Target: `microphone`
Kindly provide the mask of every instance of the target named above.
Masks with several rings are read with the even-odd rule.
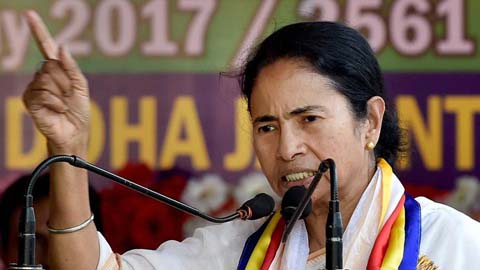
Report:
[[[40,265],[35,263],[35,217],[33,207],[33,188],[37,179],[41,174],[50,164],[60,162],[66,162],[76,167],[85,169],[110,179],[125,186],[149,197],[160,201],[179,210],[215,223],[224,223],[239,218],[243,220],[253,220],[270,215],[274,210],[275,204],[272,197],[264,193],[259,194],[246,202],[232,214],[224,217],[214,217],[202,212],[196,208],[171,198],[155,191],[142,186],[134,182],[92,164],[74,155],[56,155],[45,160],[36,167],[26,188],[25,196],[26,202],[19,226],[19,234],[18,263],[11,263],[8,269],[13,270],[40,270],[44,268]]]
[[[294,186],[287,191],[283,197],[281,204],[281,213],[284,218],[287,222],[291,220],[304,195],[307,191],[304,186]],[[310,197],[308,202],[299,219],[304,219],[311,213],[312,209],[312,202]]]
[[[275,202],[271,196],[264,193],[260,193],[253,198],[247,201],[239,208],[235,211],[240,214],[240,218],[243,220],[254,220],[270,215],[274,210],[275,206]]]

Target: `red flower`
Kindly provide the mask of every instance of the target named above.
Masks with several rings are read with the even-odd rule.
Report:
[[[172,208],[164,204],[158,203],[154,204],[150,203],[145,203],[141,208],[137,210],[131,221],[131,237],[133,245],[145,248],[154,249],[161,243],[168,240],[181,240],[182,236],[182,223],[180,219],[175,218]]]
[[[126,166],[119,170],[117,174],[123,177],[133,181],[138,184],[143,186],[147,186],[147,187],[153,183],[154,179],[154,173],[146,164],[142,163],[127,163]]]
[[[157,181],[154,187],[157,190],[161,193],[172,198],[176,200],[179,200],[182,194],[187,182],[187,180],[184,176],[174,175],[167,178]]]
[[[183,223],[186,219],[187,215],[182,212],[153,199],[129,189],[119,184],[114,184],[111,189],[106,189],[101,192],[102,200],[101,206],[104,223],[104,233],[114,251],[121,253],[134,248],[145,248],[154,249],[163,242],[170,239],[181,240]],[[132,180],[141,185],[178,200],[180,197],[186,184],[187,179],[186,174],[180,171],[169,171],[158,175],[164,177],[160,179],[155,179],[156,174],[144,164],[133,164],[129,163],[117,173],[122,177]]]

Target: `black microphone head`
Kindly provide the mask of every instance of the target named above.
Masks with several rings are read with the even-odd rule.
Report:
[[[253,198],[244,203],[237,211],[242,212],[241,215],[246,214],[240,217],[243,219],[254,220],[270,215],[274,210],[275,206],[275,202],[271,196],[264,193],[260,193]]]
[[[294,213],[301,201],[303,197],[306,192],[306,188],[303,186],[294,186],[287,191],[284,196],[281,203],[281,214],[287,221],[291,219]],[[300,219],[304,219],[311,213],[312,209],[312,202],[310,198],[303,212],[300,217]]]

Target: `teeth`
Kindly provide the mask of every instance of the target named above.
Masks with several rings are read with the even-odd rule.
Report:
[[[300,173],[296,173],[290,174],[285,176],[285,179],[290,182],[293,181],[298,181],[306,178],[309,177],[313,176],[315,174],[312,172],[298,172]]]

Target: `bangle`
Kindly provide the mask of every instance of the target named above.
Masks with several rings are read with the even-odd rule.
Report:
[[[92,213],[90,217],[86,220],[80,224],[76,226],[68,228],[62,229],[58,229],[52,228],[47,224],[47,228],[50,233],[61,234],[72,233],[83,229],[89,225],[94,219],[94,214]]]

